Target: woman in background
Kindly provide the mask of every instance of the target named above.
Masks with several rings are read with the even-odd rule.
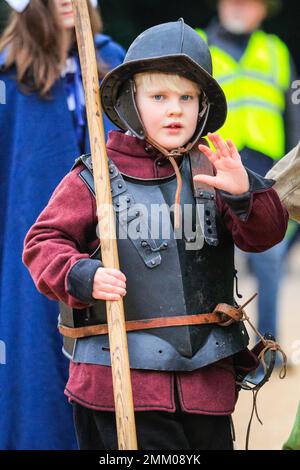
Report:
[[[57,184],[73,165],[75,156],[90,151],[81,73],[75,36],[72,0],[6,0],[13,10],[6,28],[0,40],[0,144],[1,160],[0,193],[0,337],[2,353],[0,359],[0,449],[76,449],[76,444],[70,407],[62,398],[67,375],[67,362],[61,353],[61,339],[57,329],[58,305],[38,293],[26,269],[22,264],[21,256],[25,234],[47,202]],[[101,79],[106,72],[123,61],[125,51],[109,37],[100,33],[102,25],[95,0],[90,0],[89,9]],[[104,121],[106,133],[114,127],[106,117]]]

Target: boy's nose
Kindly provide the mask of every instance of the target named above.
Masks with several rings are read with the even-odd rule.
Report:
[[[182,112],[181,104],[180,104],[179,100],[172,100],[169,104],[168,110],[167,112],[168,116],[176,115],[180,115]]]

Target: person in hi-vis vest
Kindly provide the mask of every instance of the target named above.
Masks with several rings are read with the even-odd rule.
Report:
[[[232,138],[236,144],[245,166],[261,175],[265,175],[280,158],[299,141],[300,117],[299,108],[292,100],[293,89],[291,85],[296,78],[295,70],[287,46],[278,36],[266,33],[260,28],[263,20],[280,6],[278,0],[220,0],[213,3],[217,6],[218,20],[214,19],[205,31],[197,29],[198,33],[207,40],[212,54],[214,76],[222,86],[228,102],[228,112],[227,119],[220,133],[225,139]],[[253,253],[248,255],[251,268],[258,282],[258,327],[262,333],[269,332],[277,337],[277,303],[279,286],[283,269],[284,256],[286,252],[286,242],[284,241],[264,253]]]

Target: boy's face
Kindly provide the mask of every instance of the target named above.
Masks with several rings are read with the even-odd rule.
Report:
[[[166,85],[156,84],[154,79],[152,84],[145,90],[142,84],[138,84],[136,88],[136,104],[148,136],[154,140],[161,146],[170,151],[171,150],[185,145],[192,137],[196,129],[199,110],[199,93],[194,83],[187,79],[181,77],[180,80],[182,86],[180,91],[173,91]]]

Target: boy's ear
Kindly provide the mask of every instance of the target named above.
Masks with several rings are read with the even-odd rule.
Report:
[[[202,91],[202,93],[199,97],[199,105],[200,109],[198,115],[198,122],[200,122],[204,115],[207,110],[208,104],[207,99],[204,93]]]

